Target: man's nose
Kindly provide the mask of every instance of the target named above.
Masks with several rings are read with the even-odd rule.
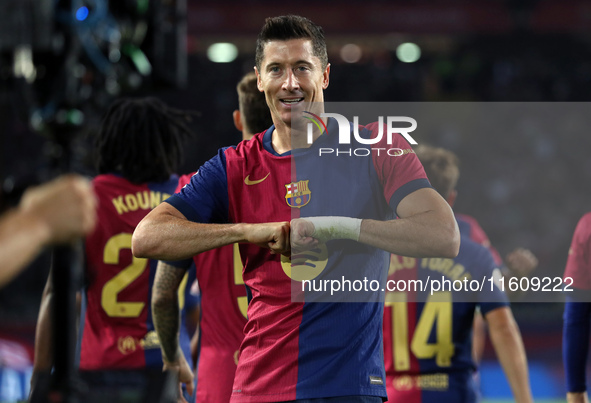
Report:
[[[294,70],[288,69],[286,75],[283,85],[283,88],[288,91],[292,91],[296,89],[299,89],[299,82],[296,76],[293,71]]]

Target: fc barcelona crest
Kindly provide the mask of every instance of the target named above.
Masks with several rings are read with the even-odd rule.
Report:
[[[311,192],[309,189],[308,184],[309,180],[304,180],[297,182],[293,182],[289,184],[285,185],[286,189],[286,193],[285,197],[287,204],[291,207],[296,208],[300,208],[304,206],[309,203],[311,196]]]

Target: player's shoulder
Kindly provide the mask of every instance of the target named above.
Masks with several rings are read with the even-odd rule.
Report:
[[[124,193],[134,191],[138,189],[141,185],[134,184],[122,176],[115,174],[100,174],[92,179],[92,185],[95,191],[98,195],[105,194],[113,194]]]
[[[266,131],[254,135],[251,139],[240,141],[237,145],[228,147],[224,149],[224,155],[225,161],[238,160],[242,160],[257,161],[266,157],[264,156],[271,155],[267,152],[264,152],[264,138]]]
[[[581,217],[578,223],[578,227],[579,226],[586,230],[591,232],[591,212],[587,212]]]
[[[470,263],[480,261],[490,263],[494,263],[493,257],[490,251],[486,247],[464,235],[461,234],[461,240],[460,247],[457,259],[466,261]]]

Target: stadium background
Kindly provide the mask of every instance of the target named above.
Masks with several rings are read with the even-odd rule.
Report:
[[[118,95],[155,95],[174,106],[198,112],[192,124],[196,134],[187,147],[181,173],[193,171],[220,147],[238,142],[239,134],[232,125],[231,112],[237,108],[236,83],[253,66],[255,37],[266,16],[294,13],[307,16],[326,29],[332,81],[324,96],[327,101],[383,102],[460,101],[487,102],[587,102],[591,96],[591,6],[583,1],[556,2],[548,0],[506,1],[497,0],[417,1],[344,1],[286,2],[281,5],[270,1],[214,2],[147,0],[112,1],[103,0],[9,1],[0,4],[0,173],[3,207],[14,203],[24,187],[47,179],[56,173],[56,161],[71,155],[71,169],[91,175],[91,136],[103,110]],[[532,133],[526,140],[501,131],[494,138],[477,133],[433,136],[428,142],[454,150],[463,164],[456,211],[475,216],[503,256],[517,245],[532,249],[541,262],[536,275],[562,273],[575,223],[590,208],[591,140],[586,130],[566,136],[562,133]],[[48,259],[46,254],[0,293],[0,398],[9,401],[25,387],[39,301],[47,273]],[[560,351],[562,296],[553,292],[545,303],[526,301],[512,305],[525,342],[535,400],[562,401],[565,391]],[[481,373],[483,397],[489,401],[510,399],[510,391],[488,343]],[[213,63],[210,45],[217,43],[235,44],[236,57],[228,63]],[[412,42],[420,48],[420,57],[411,64],[402,60],[399,45]]]

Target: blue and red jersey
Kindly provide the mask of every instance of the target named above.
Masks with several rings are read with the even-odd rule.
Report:
[[[99,200],[97,225],[95,229],[85,240],[85,268],[86,284],[83,294],[83,299],[80,343],[80,370],[129,369],[150,367],[162,368],[162,359],[159,341],[152,322],[151,305],[151,293],[157,261],[133,257],[131,250],[132,233],[139,222],[150,210],[174,193],[179,179],[176,175],[161,183],[134,184],[117,175],[106,174],[97,176],[93,181],[94,190]],[[189,363],[190,359],[189,337],[184,322],[181,328],[181,345]],[[186,295],[183,290],[180,300],[184,302]]]
[[[587,213],[579,221],[576,227],[569,250],[564,276],[564,283],[573,291],[565,291],[566,299],[564,314],[563,333],[563,356],[567,388],[567,392],[583,392],[587,390],[586,379],[586,371],[589,349],[589,341],[591,334],[591,213]]]
[[[385,279],[388,263],[388,253],[349,240],[344,248],[342,243],[330,241],[298,259],[298,264],[252,244],[239,244],[243,267],[243,279],[252,297],[248,309],[248,317],[233,388],[232,402],[272,402],[311,398],[352,395],[385,396],[382,344],[382,325],[383,303],[377,302],[308,302],[307,295],[296,295],[302,278],[321,278],[336,273],[345,262],[356,267],[357,272],[371,278]],[[372,152],[363,157],[351,157],[334,155],[318,157],[319,148],[339,147],[337,122],[329,119],[328,134],[320,136],[309,148],[279,155],[272,149],[271,140],[274,127],[237,146],[223,149],[202,167],[181,192],[167,200],[190,220],[203,223],[258,223],[288,221],[298,217],[332,215],[385,220],[392,218],[400,200],[417,189],[429,186],[423,168],[408,144],[401,136],[394,136],[394,144],[381,146],[407,150],[394,156]],[[362,136],[376,136],[377,123],[358,128]],[[367,145],[353,144],[357,147],[371,148]]]
[[[478,305],[483,315],[497,308],[508,305],[507,297],[490,279],[500,274],[489,251],[462,235],[459,253],[455,259],[437,258],[426,258],[420,259],[392,255],[388,278],[389,286],[393,282],[396,292],[391,286],[387,292],[384,316],[384,348],[388,397],[391,402],[419,403],[426,402],[453,403],[476,402],[477,396],[472,377],[476,367],[472,359],[472,326],[475,309]],[[457,283],[455,290],[443,286],[444,279],[451,281],[478,281],[471,286],[482,285],[482,291],[468,292]],[[432,287],[434,279],[441,284],[441,288]]]
[[[466,236],[473,241],[487,248],[490,252],[494,260],[495,264],[499,266],[503,264],[503,261],[500,255],[496,249],[491,243],[487,235],[478,222],[474,217],[464,214],[455,213],[455,215],[458,225],[460,233],[464,236]]]

